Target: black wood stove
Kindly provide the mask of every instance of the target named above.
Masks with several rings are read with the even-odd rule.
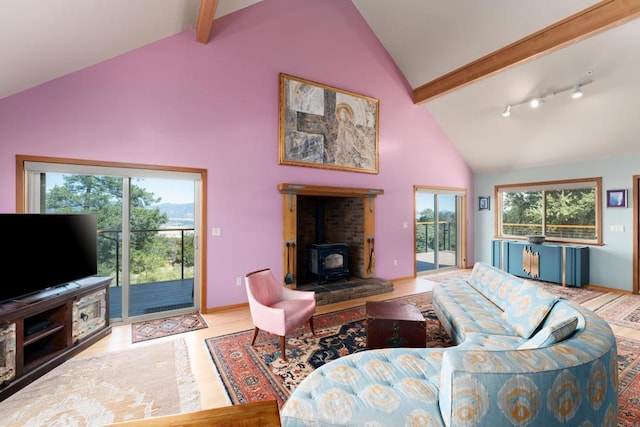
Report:
[[[326,243],[318,244],[317,243],[307,245],[309,265],[309,271],[317,276],[318,284],[322,284],[330,280],[345,276],[349,277],[348,260],[348,245],[344,243]]]

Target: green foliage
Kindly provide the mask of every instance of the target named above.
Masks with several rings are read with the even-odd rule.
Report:
[[[584,189],[562,189],[556,190],[502,193],[503,234],[509,235],[544,234],[551,237],[595,239],[596,192],[594,188],[586,188]],[[544,216],[546,229],[542,230]]]
[[[130,199],[130,242],[129,263],[132,283],[141,283],[182,278],[182,262],[185,261],[185,277],[193,277],[194,254],[193,239],[193,232],[185,231],[184,255],[182,249],[182,235],[174,232],[158,232],[160,228],[169,221],[167,215],[157,208],[151,206],[160,202],[160,198],[142,188],[132,184],[129,189]],[[116,278],[116,269],[121,269],[122,243],[122,180],[116,177],[88,175],[64,175],[62,186],[55,186],[46,194],[46,211],[61,213],[92,213],[96,215],[98,224],[98,274]],[[118,277],[122,274],[119,270]]]
[[[417,220],[416,225],[416,253],[421,253],[434,251],[435,245],[435,231],[434,227],[435,215],[433,209],[426,209],[416,215]],[[438,225],[439,237],[439,250],[456,250],[456,217],[455,212],[442,211],[438,213],[439,222]]]

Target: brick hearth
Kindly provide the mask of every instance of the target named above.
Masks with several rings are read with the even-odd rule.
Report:
[[[311,290],[316,292],[316,303],[318,306],[332,303],[391,292],[395,289],[391,281],[378,278],[363,279],[359,278],[352,278],[349,280],[337,280],[321,285],[315,283],[311,283],[297,286],[297,290]]]

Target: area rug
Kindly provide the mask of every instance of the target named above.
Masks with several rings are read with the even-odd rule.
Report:
[[[469,278],[471,274],[472,270],[471,268],[467,269],[456,269],[445,270],[440,272],[426,274],[420,277],[426,280],[436,282],[444,282],[457,279],[464,280]]]
[[[198,388],[190,366],[186,343],[182,338],[173,341],[156,344],[145,343],[127,350],[104,353],[94,356],[77,356],[65,362],[0,403],[0,425],[8,427],[42,426],[73,427],[82,426],[91,427],[124,421],[200,410],[200,401]]]
[[[640,423],[640,341],[617,336],[618,353],[619,391],[619,403],[618,426],[637,427]]]
[[[631,328],[636,330],[640,329],[640,295],[625,294],[612,301],[595,311],[598,315],[611,324],[624,327]]]
[[[308,328],[300,328],[292,333],[287,344],[289,362],[280,360],[279,337],[261,332],[253,348],[250,343],[254,331],[246,331],[204,340],[232,403],[239,404],[271,399],[277,399],[280,408],[294,389],[311,371],[336,358],[363,350],[365,346],[365,310],[363,306],[314,317],[316,336],[312,336]],[[619,426],[639,426],[640,412],[640,341],[617,335],[619,383]],[[398,301],[416,304],[425,316],[429,345],[445,347],[452,345],[450,340],[440,328],[432,308],[431,292],[394,299]],[[581,297],[579,292],[568,296]]]
[[[132,332],[132,342],[135,343],[163,337],[201,329],[208,327],[207,323],[199,313],[190,313],[188,314],[179,315],[148,321],[136,322],[131,324]]]
[[[288,361],[284,362],[280,357],[279,337],[261,331],[254,346],[249,345],[254,331],[247,331],[206,339],[205,342],[231,400],[233,404],[240,404],[271,399],[277,400],[280,407],[299,383],[311,372],[326,363],[337,358],[364,350],[366,346],[365,325],[365,306],[357,307],[314,317],[314,327],[316,335],[312,335],[307,325],[299,328],[290,334],[287,341]],[[449,338],[441,332],[437,318],[431,306],[432,294],[429,292],[393,299],[393,301],[415,304],[426,318],[428,345],[442,347],[451,346]]]

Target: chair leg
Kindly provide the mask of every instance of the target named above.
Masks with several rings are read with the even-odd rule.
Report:
[[[287,361],[286,352],[286,341],[285,336],[281,336],[280,339],[280,343],[282,359],[286,362]]]
[[[256,339],[259,332],[259,328],[257,327],[255,327],[254,332],[253,338],[251,342],[251,346],[252,345],[254,344]]]
[[[309,324],[312,332],[312,335],[315,335],[313,320],[313,318],[312,316],[309,320]]]

